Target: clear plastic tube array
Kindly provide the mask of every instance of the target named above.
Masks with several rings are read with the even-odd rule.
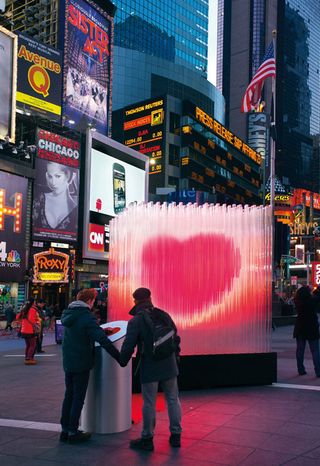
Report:
[[[134,205],[112,220],[110,230],[109,289],[108,308],[108,320],[129,320],[128,312],[133,305],[132,292],[140,286],[151,288],[153,305],[169,312],[176,323],[182,342],[182,355],[270,352],[271,292],[271,232],[270,207],[253,206],[195,205],[149,203],[140,205]]]

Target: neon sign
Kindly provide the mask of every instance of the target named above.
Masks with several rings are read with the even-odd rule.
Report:
[[[238,137],[220,123],[210,116],[208,114],[198,107],[195,107],[195,116],[199,121],[210,129],[220,137],[240,151],[244,154],[248,156],[257,163],[261,165],[261,156],[253,149],[246,144]]]
[[[314,286],[320,286],[320,262],[312,262],[312,282]]]
[[[0,230],[4,230],[4,220],[6,216],[12,216],[14,219],[13,230],[15,233],[19,233],[21,228],[22,201],[22,193],[15,193],[13,197],[14,197],[14,207],[5,206],[6,190],[0,188]]]
[[[54,248],[51,248],[47,251],[41,252],[34,255],[34,276],[33,283],[51,282],[58,283],[64,283],[68,282],[69,260],[69,255],[64,253],[59,252],[54,250]]]
[[[318,222],[304,222],[295,221],[295,222],[290,224],[290,234],[296,236],[312,235],[318,226]]]

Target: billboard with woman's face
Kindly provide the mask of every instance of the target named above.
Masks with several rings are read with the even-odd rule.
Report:
[[[36,168],[36,177],[34,187],[33,214],[33,237],[36,239],[55,239],[70,242],[77,240],[78,218],[79,180],[80,154],[80,142],[41,129],[38,130]]]
[[[16,89],[16,73],[17,51],[17,36],[9,31],[0,26],[0,100],[1,104],[0,109],[0,139],[5,139],[7,136],[12,143],[15,139],[15,111]]]

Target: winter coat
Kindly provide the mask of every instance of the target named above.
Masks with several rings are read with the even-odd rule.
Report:
[[[295,300],[295,305],[297,313],[297,316],[294,328],[293,337],[296,338],[302,338],[308,340],[312,340],[319,339],[319,326],[318,319],[316,311],[317,306],[320,300],[316,298],[311,298],[307,300],[301,301]]]
[[[32,336],[35,335],[33,324],[40,324],[41,321],[35,305],[33,305],[29,310],[26,318],[22,318],[21,323],[21,331],[22,335]],[[17,316],[17,320],[21,320],[21,314],[20,312]]]
[[[96,341],[115,359],[119,362],[119,352],[112,344],[104,332],[98,324],[88,305],[82,301],[74,301],[69,305],[68,309],[64,310],[61,317],[61,321],[64,327],[64,334],[62,346],[63,358],[63,367],[65,372],[70,372],[77,373],[89,370],[94,366],[94,345]]]
[[[127,364],[134,352],[137,345],[141,357],[140,374],[141,383],[146,383],[165,380],[172,378],[178,375],[177,354],[173,353],[167,358],[162,360],[154,360],[152,351],[153,345],[153,338],[149,328],[143,316],[144,311],[152,309],[153,306],[150,300],[146,300],[133,307],[129,313],[134,316],[128,323],[127,332],[120,353],[120,361],[121,365]],[[176,329],[175,325],[170,316],[165,311],[160,311],[166,318],[171,325]],[[177,347],[177,353],[181,349]],[[181,338],[177,337],[179,343]]]
[[[10,324],[15,320],[16,316],[12,306],[10,304],[5,310],[5,315],[7,323],[8,324]]]

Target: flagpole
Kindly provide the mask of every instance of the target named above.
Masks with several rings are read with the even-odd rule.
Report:
[[[276,143],[275,139],[276,119],[276,75],[272,80],[272,95],[273,105],[270,136],[271,138],[270,163],[270,190],[271,224],[272,228],[271,237],[271,254],[272,262],[271,260],[272,270],[272,282],[274,282],[274,274],[275,266],[274,262],[275,256],[275,219],[274,215],[275,209],[275,157]],[[273,29],[272,33],[274,52],[275,64],[276,62],[276,39],[277,31]]]

